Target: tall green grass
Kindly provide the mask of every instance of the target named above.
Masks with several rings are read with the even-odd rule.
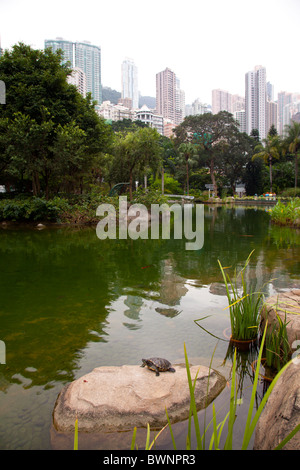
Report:
[[[249,255],[242,269],[237,273],[236,268],[232,279],[229,275],[225,273],[224,269],[219,260],[218,261],[225,284],[228,301],[228,306],[230,314],[230,318],[232,339],[239,340],[251,340],[257,337],[260,318],[260,311],[263,298],[263,292],[255,292],[247,285],[245,272],[254,249]]]
[[[292,351],[288,339],[287,330],[286,328],[289,322],[283,321],[277,313],[277,318],[278,324],[274,324],[272,328],[267,332],[266,339],[265,355],[266,359],[266,365],[277,372],[288,362],[292,354]]]

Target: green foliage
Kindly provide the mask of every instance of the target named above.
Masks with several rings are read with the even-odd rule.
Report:
[[[222,111],[215,115],[208,113],[201,115],[187,116],[181,124],[175,128],[175,143],[178,149],[181,144],[192,144],[197,152],[199,157],[199,161],[205,166],[209,168],[211,178],[211,182],[214,186],[214,192],[217,196],[218,186],[216,179],[216,174],[218,171],[223,172],[222,165],[222,157],[229,152],[235,140],[240,134],[238,130],[236,122],[231,114],[225,111]],[[240,175],[235,175],[239,177]]]
[[[284,198],[289,198],[300,197],[300,189],[298,186],[297,188],[291,187],[287,187],[287,188],[282,191],[281,190],[280,196]]]
[[[156,130],[151,128],[145,127],[128,133],[124,136],[122,133],[118,133],[115,138],[113,153],[113,159],[110,171],[110,180],[116,182],[124,181],[129,183],[130,200],[132,200],[132,190],[135,174],[146,174],[149,169],[156,172],[161,162],[161,154],[162,150],[160,144],[160,136]]]
[[[164,174],[164,189],[165,193],[172,194],[182,194],[183,192],[180,184],[177,180],[170,176],[166,174]],[[156,191],[161,191],[162,186],[162,182],[161,178],[156,178],[153,182],[153,178],[151,178],[149,182],[151,186],[151,189],[158,190]]]
[[[148,208],[150,208],[151,204],[160,204],[167,203],[167,197],[161,194],[161,191],[158,191],[154,189],[146,190],[140,188],[134,193],[133,194],[133,198],[132,203],[137,203],[145,205]]]
[[[89,93],[84,99],[73,85],[67,84],[67,78],[71,71],[66,65],[61,65],[61,52],[53,53],[49,48],[45,51],[35,50],[21,43],[14,46],[11,51],[6,51],[0,59],[0,77],[5,81],[7,90],[7,104],[0,109],[0,182],[10,184],[12,180],[20,186],[28,181],[32,183],[33,194],[38,197],[43,191],[48,199],[50,188],[57,190],[63,188],[68,191],[75,186],[82,186],[83,176],[89,173],[95,156],[109,149],[112,138],[112,130],[96,112]]]
[[[271,220],[277,224],[288,225],[294,225],[298,219],[300,219],[300,198],[295,198],[285,204],[279,200],[276,205],[271,212]]]
[[[18,199],[4,199],[0,201],[0,220],[24,222],[27,221],[31,222],[42,221],[49,221],[53,222],[57,221],[62,213],[70,209],[68,200],[57,197],[51,200],[47,200],[44,198],[32,197],[34,198]]]

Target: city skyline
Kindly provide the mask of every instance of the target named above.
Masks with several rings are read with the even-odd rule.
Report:
[[[300,86],[300,64],[295,58],[295,51],[298,39],[297,30],[300,13],[300,2],[296,0],[253,0],[250,7],[237,0],[213,0],[207,4],[194,0],[184,2],[165,0],[161,2],[153,0],[150,6],[141,7],[141,3],[136,0],[125,2],[118,1],[99,6],[93,0],[88,0],[83,4],[77,0],[60,2],[56,0],[46,4],[33,0],[25,2],[18,0],[1,0],[0,11],[0,32],[2,49],[9,49],[20,41],[43,50],[45,38],[62,37],[70,41],[88,41],[101,48],[102,72],[102,84],[120,91],[120,65],[125,57],[132,57],[139,71],[139,90],[142,95],[155,96],[155,75],[160,71],[170,67],[180,79],[181,87],[185,92],[187,105],[198,98],[204,103],[211,103],[211,93],[213,89],[223,89],[242,96],[245,91],[245,74],[257,64],[263,64],[267,71],[267,80],[275,86],[275,99],[280,91],[298,94]]]

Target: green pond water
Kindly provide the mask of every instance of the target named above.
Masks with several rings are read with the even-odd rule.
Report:
[[[184,361],[184,342],[191,363],[209,365],[213,354],[213,366],[230,379],[231,356],[224,331],[230,326],[227,299],[218,264],[218,258],[224,267],[241,268],[250,252],[254,249],[247,277],[257,290],[263,287],[267,296],[287,289],[300,287],[300,234],[292,229],[271,226],[268,209],[259,208],[206,206],[204,245],[200,251],[186,251],[184,240],[98,240],[95,228],[46,228],[2,226],[0,233],[0,338],[6,346],[6,364],[0,364],[0,449],[50,449],[71,446],[52,429],[52,413],[56,399],[63,386],[97,367],[107,365],[141,364],[141,357],[156,356],[166,357],[172,362]],[[244,368],[254,357],[241,356],[241,405],[236,433],[240,435],[246,413],[251,381],[251,367]],[[101,437],[99,445],[90,438],[87,443],[79,440],[79,445],[94,448],[126,448],[130,446],[122,433]],[[187,423],[178,423],[173,429],[180,445],[184,446]],[[217,409],[227,403],[230,391],[227,386],[214,403]],[[169,436],[165,433],[157,447],[172,448]],[[202,326],[221,339],[219,341],[199,327],[194,321],[205,316]]]

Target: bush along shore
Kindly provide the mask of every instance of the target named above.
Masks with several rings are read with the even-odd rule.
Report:
[[[82,195],[75,195],[64,197],[57,196],[48,200],[43,197],[25,196],[21,196],[9,199],[4,199],[0,200],[0,222],[6,222],[29,223],[53,223],[71,225],[83,224],[88,225],[97,224],[100,218],[96,216],[97,207],[101,204],[111,204],[117,209],[119,205],[119,196],[108,196],[100,194],[96,192]],[[157,191],[151,190],[147,192],[143,190],[139,190],[133,194],[132,204],[138,203],[143,204],[149,209],[152,203],[161,204],[167,202],[167,197],[162,195]]]
[[[285,225],[297,228],[300,228],[300,198],[295,198],[289,201],[290,202],[284,203],[280,199],[274,207],[271,212],[271,220],[276,224],[281,225]]]

